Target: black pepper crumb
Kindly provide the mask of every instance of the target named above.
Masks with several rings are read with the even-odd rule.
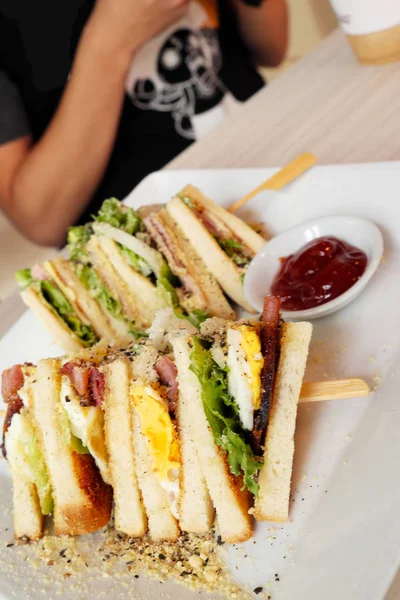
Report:
[[[166,556],[160,553],[158,556],[159,559],[164,560],[165,560],[166,557],[164,557]]]
[[[137,579],[139,578],[139,575],[137,575],[133,576]]]
[[[253,591],[254,593],[258,595],[259,594],[263,591],[263,587],[259,586],[260,587],[256,587]]]
[[[66,557],[65,556],[67,549],[62,549],[59,554],[61,558],[62,557]]]
[[[217,544],[219,545],[223,545],[225,543],[222,539],[221,536],[218,536],[217,539]]]
[[[9,548],[9,547],[13,547],[14,545],[14,543],[8,543],[6,547]]]

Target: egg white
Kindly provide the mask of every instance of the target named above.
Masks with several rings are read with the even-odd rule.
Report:
[[[251,386],[251,374],[250,367],[246,359],[246,356],[241,344],[242,334],[239,330],[233,329],[227,329],[227,336],[228,353],[226,362],[229,369],[228,374],[228,388],[229,392],[236,402],[238,407],[240,419],[244,429],[253,430],[254,414],[253,398]]]
[[[67,414],[69,421],[71,430],[74,435],[81,440],[84,446],[87,447],[94,459],[103,479],[106,483],[110,482],[107,454],[104,441],[104,416],[101,407],[81,407],[80,400],[73,387],[70,381],[67,377],[63,377],[61,387],[61,403]]]

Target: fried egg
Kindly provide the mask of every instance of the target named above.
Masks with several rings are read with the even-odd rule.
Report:
[[[240,419],[244,428],[252,431],[254,419],[254,411],[260,407],[261,384],[261,373],[263,366],[263,359],[261,349],[261,342],[256,327],[246,324],[227,329],[227,343],[228,349],[226,362],[228,367],[228,388],[229,392],[235,400],[238,407]]]
[[[61,387],[61,403],[67,415],[71,431],[75,436],[81,440],[83,445],[88,449],[101,473],[102,478],[106,483],[110,483],[110,478],[108,464],[108,458],[104,436],[104,415],[101,408],[93,406],[85,407],[81,406],[79,397],[76,392],[68,377],[63,377]]]
[[[179,487],[179,478],[181,461],[178,436],[174,425],[169,414],[168,406],[156,389],[151,386],[138,383],[134,383],[131,388],[131,397],[140,420],[141,430],[146,443],[147,450],[152,459],[153,471],[166,495],[172,514],[178,519]]]

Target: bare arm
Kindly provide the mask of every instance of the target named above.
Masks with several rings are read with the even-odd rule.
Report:
[[[259,7],[255,7],[247,5],[241,0],[231,0],[235,10],[237,17],[239,28],[243,41],[248,48],[257,64],[263,66],[276,67],[281,63],[285,56],[288,40],[288,14],[285,0],[264,0]]]
[[[82,35],[68,83],[55,115],[41,139],[32,147],[29,136],[0,146],[0,207],[21,231],[31,240],[44,245],[55,245],[63,242],[67,227],[77,219],[89,201],[105,171],[114,143],[123,101],[125,77],[133,54],[143,41],[182,15],[187,5],[186,0],[143,0],[138,5],[135,0],[98,0],[96,7]]]

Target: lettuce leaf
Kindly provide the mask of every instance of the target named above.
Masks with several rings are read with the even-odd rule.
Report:
[[[255,477],[262,464],[262,460],[255,456],[249,444],[245,442],[245,433],[241,425],[237,407],[235,401],[228,392],[227,377],[227,371],[219,366],[213,359],[210,351],[203,347],[201,340],[195,337],[191,359],[191,370],[198,378],[202,388],[202,397],[205,413],[213,434],[216,444],[227,453],[227,457],[230,470],[235,476],[242,475],[244,487],[257,496],[259,487]]]
[[[178,194],[178,197],[191,209],[196,209],[196,205],[191,199],[191,198],[182,192]]]
[[[31,467],[38,493],[42,515],[47,515],[53,513],[54,506],[52,494],[52,490],[48,474],[47,467],[37,441],[37,440],[32,427],[32,435],[29,436],[29,442],[24,447],[25,455]]]
[[[27,269],[22,269],[16,272],[15,275],[15,279],[18,284],[22,290],[23,290],[30,286],[33,282],[34,281],[31,273],[31,269],[25,268]]]
[[[221,248],[229,257],[234,263],[243,268],[248,266],[250,262],[250,259],[244,255],[243,251],[244,249],[243,245],[233,239],[222,239],[214,236],[217,242]]]
[[[203,311],[200,309],[194,309],[188,316],[188,320],[198,329],[199,329],[201,324],[209,318],[209,310]]]
[[[157,288],[161,294],[164,300],[168,305],[177,310],[184,316],[183,310],[180,306],[179,299],[175,288],[166,277],[160,277],[157,281]]]
[[[95,270],[95,269],[88,265],[80,263],[76,265],[76,271],[79,278],[87,290],[90,291],[94,298],[96,298],[112,316],[116,318],[124,318],[120,304],[111,294]]]
[[[171,270],[165,259],[160,270],[159,278],[168,281],[174,288],[178,286],[179,285],[179,281],[178,277],[175,276]]]
[[[93,346],[98,340],[98,339],[92,327],[83,323],[76,314],[73,308],[64,295],[50,280],[33,282],[38,285],[44,298],[52,307],[60,317],[77,336],[85,346]]]
[[[94,218],[95,221],[107,223],[112,226],[120,229],[132,235],[144,229],[142,220],[134,210],[125,206],[115,198],[111,198],[104,201],[98,213]]]
[[[76,261],[83,261],[87,258],[86,245],[90,238],[93,232],[91,225],[87,224],[82,226],[73,226],[69,228],[67,240],[68,244],[67,246],[69,254],[71,260]]]
[[[90,291],[93,297],[102,304],[106,311],[110,313],[115,318],[126,323],[128,325],[130,334],[137,339],[146,335],[141,331],[135,329],[134,323],[125,317],[121,304],[111,293],[94,268],[87,264],[77,263],[75,267],[78,276],[87,290]]]
[[[83,444],[82,440],[76,436],[71,432],[70,442],[70,446],[73,451],[79,454],[90,454],[90,453],[89,449],[85,446]]]
[[[146,261],[140,256],[136,253],[125,246],[120,244],[119,247],[121,254],[126,257],[129,263],[135,270],[143,275],[143,276],[148,277],[152,274],[152,270]]]

